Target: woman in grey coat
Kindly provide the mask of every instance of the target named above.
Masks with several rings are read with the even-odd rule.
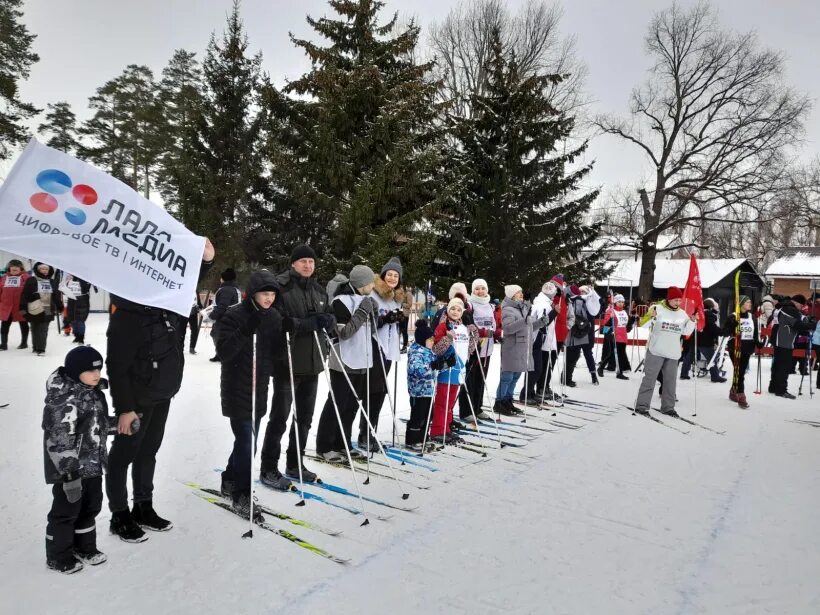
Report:
[[[501,351],[501,375],[493,410],[499,414],[512,415],[521,413],[513,404],[513,395],[515,387],[522,373],[533,369],[532,342],[534,336],[533,332],[549,323],[548,315],[537,318],[532,314],[532,304],[524,301],[522,288],[517,285],[507,285],[505,289],[505,298],[502,304],[502,315],[503,343]]]

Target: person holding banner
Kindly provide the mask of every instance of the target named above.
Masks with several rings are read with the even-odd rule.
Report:
[[[29,330],[29,326],[20,307],[23,288],[30,275],[24,271],[23,263],[15,258],[8,262],[5,275],[0,278],[0,325],[0,351],[8,350],[8,337],[13,322],[19,322],[21,334],[21,342],[17,349],[26,349]]]
[[[112,294],[110,319],[107,334],[107,372],[114,411],[118,418],[118,432],[110,448],[108,472],[106,476],[106,492],[111,513],[110,531],[126,542],[137,543],[147,540],[143,527],[155,531],[167,531],[173,527],[171,522],[159,516],[153,508],[153,479],[156,463],[156,455],[162,443],[171,400],[181,387],[184,363],[183,331],[187,323],[187,312],[183,315],[163,308],[140,304]],[[200,280],[211,267],[216,251],[207,238],[198,275]],[[134,507],[131,511],[128,505],[127,473],[130,465],[132,469]],[[134,434],[131,426],[136,418],[141,418],[141,428]]]
[[[34,266],[34,275],[26,280],[20,300],[20,308],[24,313],[31,327],[32,337],[32,350],[38,357],[45,354],[49,325],[56,315],[63,311],[63,306],[57,284],[54,278],[54,268],[47,264],[39,262]]]

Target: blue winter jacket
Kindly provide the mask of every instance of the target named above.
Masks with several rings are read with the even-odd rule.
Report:
[[[408,350],[408,361],[407,374],[408,392],[411,397],[432,397],[433,393],[433,388],[434,372],[431,365],[438,359],[431,349],[414,342]]]

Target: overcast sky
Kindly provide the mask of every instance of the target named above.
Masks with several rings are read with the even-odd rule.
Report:
[[[87,117],[87,101],[98,86],[119,74],[127,64],[146,64],[158,74],[177,47],[203,53],[212,31],[222,32],[231,0],[139,0],[135,2],[104,0],[26,0],[24,20],[30,31],[38,36],[33,47],[40,57],[27,83],[22,84],[22,97],[40,107],[58,100],[67,100],[81,119]],[[647,0],[575,0],[564,3],[563,33],[575,36],[579,56],[588,65],[587,91],[597,112],[625,112],[631,89],[645,78],[649,60],[643,49],[643,38],[652,12],[669,4]],[[740,31],[756,30],[763,45],[786,52],[788,80],[816,101],[820,96],[820,3],[816,0],[716,0],[714,4],[724,27]],[[242,13],[252,51],[262,51],[265,70],[279,83],[285,78],[295,78],[309,66],[304,54],[287,39],[289,30],[299,37],[312,36],[304,15],[317,17],[330,12],[325,0],[243,0]],[[635,150],[605,137],[592,140],[588,157],[596,161],[591,183],[606,186],[635,182],[645,169]],[[422,27],[444,18],[458,0],[387,0],[387,9],[416,17]],[[815,109],[809,119],[803,158],[816,158],[820,141],[820,110]],[[520,6],[523,0],[508,0],[511,9]]]

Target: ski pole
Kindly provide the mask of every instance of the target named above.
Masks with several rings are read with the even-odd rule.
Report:
[[[364,501],[361,494],[358,479],[355,471],[347,435],[342,422],[340,412],[337,404],[333,387],[330,379],[328,361],[324,359],[318,335],[314,329],[314,339],[321,358],[325,375],[336,417],[344,445],[347,458],[353,477],[354,486],[362,508],[362,513],[366,516],[361,526],[369,525],[369,520],[366,513]],[[341,368],[344,370],[344,363]]]
[[[255,456],[255,417],[257,366],[256,345],[256,333],[254,332],[251,337],[252,351],[252,366],[251,389],[251,427],[250,466],[250,487],[249,510],[249,522],[248,531],[242,535],[242,538],[253,538],[253,523],[254,493],[253,468]]]
[[[423,456],[426,449],[427,440],[429,432],[432,412],[437,390],[437,382],[438,370],[433,370],[433,390],[428,410],[427,420],[425,427],[422,445],[422,450],[419,456]]]
[[[371,337],[370,324],[369,320],[365,323],[366,329],[366,334],[368,342],[365,346],[366,363],[368,367],[366,371],[366,408],[360,406],[364,416],[366,416],[366,423],[370,426],[369,412],[370,414],[370,373],[373,363],[371,357]],[[370,482],[370,431],[368,427],[366,431],[366,478],[363,484],[368,485]],[[351,390],[353,390],[352,384],[348,380]],[[360,433],[356,443],[360,442]]]
[[[289,374],[289,378],[291,390],[291,405],[293,416],[291,428],[294,430],[297,448],[298,464],[298,473],[300,485],[300,500],[295,506],[305,506],[304,491],[304,484],[302,468],[302,456],[299,432],[300,428],[297,411],[295,385],[293,373],[290,332],[286,332],[286,340]]]
[[[343,374],[351,391],[358,402],[359,409],[363,412],[362,416],[366,419],[368,426],[373,433],[373,437],[379,449],[384,456],[391,473],[394,479],[402,492],[402,499],[409,499],[409,494],[404,489],[403,482],[397,477],[392,463],[385,451],[379,439],[367,413],[366,413],[358,394],[352,384],[347,373],[343,371]],[[343,361],[333,345],[329,348],[341,365],[344,365]],[[325,332],[328,342],[331,342],[329,335]],[[368,484],[366,480],[363,484]]]
[[[385,352],[377,333],[374,328],[373,334],[373,338],[377,343],[379,350],[379,357],[390,407],[393,424],[393,433],[394,447],[395,445],[395,436],[397,429],[397,422],[395,406],[395,397],[390,394],[390,392],[387,377],[387,372],[384,357]],[[406,465],[403,458],[404,454],[402,450],[401,455],[401,465]],[[373,320],[375,326],[375,316],[371,311],[371,317]],[[398,370],[398,361],[396,361],[396,370]]]

